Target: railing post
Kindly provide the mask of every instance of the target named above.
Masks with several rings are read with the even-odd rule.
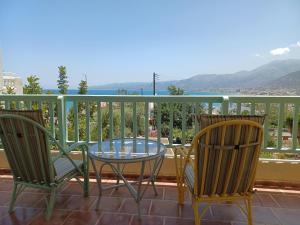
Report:
[[[229,104],[229,96],[223,96],[222,109],[222,114],[227,115],[228,114]]]
[[[63,95],[59,95],[57,99],[57,115],[58,119],[59,133],[59,138],[60,144],[64,147],[66,144],[66,126],[65,109],[65,104]]]

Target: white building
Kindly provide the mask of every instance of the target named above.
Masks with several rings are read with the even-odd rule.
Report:
[[[14,92],[17,94],[23,94],[23,85],[22,80],[21,78],[16,76],[16,74],[9,72],[5,72],[3,71],[3,67],[1,55],[1,51],[0,53],[0,92],[2,93],[6,93],[7,91],[7,87],[11,87],[14,88]]]

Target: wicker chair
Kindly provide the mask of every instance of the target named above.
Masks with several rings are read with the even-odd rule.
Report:
[[[211,203],[229,201],[236,202],[248,219],[248,224],[252,225],[252,198],[255,175],[259,157],[263,134],[262,124],[264,120],[264,116],[225,116],[203,115],[198,118],[201,128],[200,132],[195,136],[192,142],[191,148],[186,151],[181,149],[175,150],[176,160],[176,166],[178,189],[178,204],[184,204],[184,190],[189,189],[191,195],[196,225],[200,225],[203,216]],[[201,213],[199,211],[199,203],[208,203]],[[245,208],[239,204],[242,199],[245,203]]]
[[[39,110],[29,110],[25,111],[17,110],[0,110],[0,135],[3,147],[13,175],[14,185],[8,212],[13,212],[15,202],[19,194],[27,187],[42,189],[47,190],[51,193],[46,201],[47,205],[46,212],[46,219],[50,220],[55,202],[56,190],[72,178],[76,178],[83,187],[85,197],[88,195],[88,164],[87,155],[88,145],[76,143],[66,148],[60,145],[45,128],[43,123],[42,112]],[[82,156],[82,160],[72,160],[68,154],[73,149],[81,149]],[[50,143],[56,145],[60,152],[54,157],[51,156],[49,147]],[[84,176],[84,182],[81,181],[78,176]]]

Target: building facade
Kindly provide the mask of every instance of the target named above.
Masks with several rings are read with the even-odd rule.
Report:
[[[14,93],[17,94],[23,94],[23,86],[22,79],[15,74],[16,73],[8,72],[4,72],[3,69],[3,65],[2,61],[1,52],[0,53],[0,92],[3,94],[7,93],[7,90],[9,87],[12,88]]]

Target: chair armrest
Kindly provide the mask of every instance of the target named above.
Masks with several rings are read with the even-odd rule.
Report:
[[[76,149],[80,148],[82,151],[83,153],[84,151],[88,152],[88,144],[84,142],[80,142],[82,143],[74,143],[70,146],[65,149],[64,148],[64,152],[68,154],[70,152]]]
[[[60,158],[64,156],[64,155],[68,157],[66,158],[69,158],[68,154],[72,151],[76,149],[80,148],[84,159],[85,161],[85,152],[88,153],[88,144],[84,142],[80,142],[82,143],[74,143],[70,146],[66,148],[59,148],[60,152],[57,156],[53,157],[53,162]]]

